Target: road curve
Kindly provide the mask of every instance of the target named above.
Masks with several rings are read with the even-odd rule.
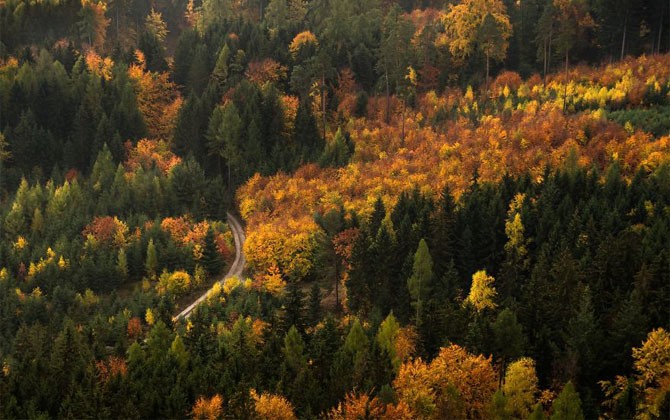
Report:
[[[245,264],[245,258],[243,250],[243,246],[245,241],[245,233],[241,223],[234,215],[227,211],[227,216],[228,224],[233,235],[235,247],[235,258],[228,272],[219,280],[217,282],[222,284],[227,278],[235,276],[241,277]],[[188,318],[196,307],[205,300],[209,291],[208,290],[173,318],[173,321],[182,317],[184,318]]]

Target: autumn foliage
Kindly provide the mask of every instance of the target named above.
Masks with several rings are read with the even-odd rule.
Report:
[[[471,89],[463,93],[449,89],[441,97],[431,90],[418,97],[414,113],[406,113],[406,137],[401,143],[398,118],[388,125],[383,122],[384,104],[381,98],[369,98],[369,119],[350,119],[347,128],[356,148],[353,159],[347,166],[337,169],[305,165],[293,174],[280,173],[268,177],[254,176],[237,191],[240,213],[247,223],[247,242],[244,248],[252,270],[263,273],[274,263],[286,275],[304,275],[311,267],[310,257],[314,246],[313,235],[318,229],[311,216],[318,212],[325,213],[343,203],[346,210],[354,210],[365,216],[369,214],[377,196],[381,196],[387,207],[394,205],[400,193],[418,186],[422,192],[435,194],[448,184],[457,197],[468,187],[476,168],[480,181],[497,181],[504,173],[519,174],[529,171],[534,179],[540,180],[546,167],[558,167],[574,156],[579,166],[605,168],[615,160],[630,178],[640,167],[651,172],[670,157],[670,137],[656,138],[640,129],[631,131],[608,119],[601,106],[621,107],[625,104],[638,105],[644,103],[647,92],[670,92],[670,55],[633,58],[601,69],[578,67],[572,71],[567,94],[570,110],[584,110],[573,114],[562,113],[562,93],[565,85],[560,75],[550,77],[546,89],[537,76],[524,82],[514,73],[502,73],[490,86],[495,100],[487,104],[478,102]],[[447,125],[433,123],[442,114],[458,116]],[[391,98],[392,115],[401,116],[401,101]]]

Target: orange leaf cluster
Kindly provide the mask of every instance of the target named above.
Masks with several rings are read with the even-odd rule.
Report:
[[[127,242],[127,238],[129,229],[127,225],[116,217],[106,216],[102,217],[95,217],[91,223],[86,226],[82,233],[82,234],[86,239],[90,234],[96,241],[108,244],[112,244],[118,247],[123,247]]]
[[[85,54],[85,62],[90,73],[94,74],[108,82],[112,77],[112,70],[114,63],[110,57],[105,57],[104,59],[97,54],[92,48]]]
[[[439,354],[429,365],[419,359],[402,364],[393,385],[398,399],[408,405],[417,417],[433,419],[452,418],[487,419],[486,407],[498,385],[498,378],[490,359],[473,355],[457,345],[452,345],[442,348]]]
[[[125,376],[127,372],[127,367],[126,363],[124,359],[116,356],[111,356],[106,360],[95,361],[95,366],[98,373],[99,381],[103,384],[107,384],[110,379],[118,375]]]
[[[171,141],[178,111],[182,100],[174,83],[170,81],[168,73],[157,73],[146,70],[144,54],[138,49],[135,53],[137,63],[128,67],[128,75],[133,82],[138,108],[144,119],[150,138]]]
[[[168,144],[162,140],[156,140],[142,139],[134,146],[128,141],[125,145],[127,158],[125,164],[126,169],[133,172],[141,166],[144,169],[150,169],[155,164],[157,168],[161,170],[164,174],[168,174],[173,167],[181,162],[181,158],[175,155],[169,148]]]
[[[356,420],[360,419],[391,420],[409,420],[415,418],[415,416],[407,405],[402,400],[397,404],[384,404],[376,397],[371,397],[367,393],[357,395],[354,391],[346,395],[344,401],[339,403],[337,407],[333,408],[327,415],[327,420]]]
[[[181,216],[176,218],[169,217],[165,218],[161,221],[161,229],[169,233],[173,240],[177,243],[183,245],[195,245],[204,246],[204,239],[210,226],[210,222],[206,220],[198,223],[194,224],[185,216]],[[233,251],[231,248],[232,236],[231,232],[217,232],[215,235],[215,242],[218,250],[225,261],[229,260]]]
[[[199,397],[196,402],[191,411],[192,419],[205,420],[215,420],[221,417],[223,413],[222,405],[223,401],[222,397],[218,393],[211,398]]]
[[[270,58],[265,58],[261,60],[256,60],[249,63],[245,76],[250,81],[261,85],[267,82],[276,82],[286,76],[286,67],[282,66],[276,61]]]
[[[143,329],[142,328],[141,321],[139,317],[133,317],[128,321],[127,328],[127,334],[129,338],[133,339],[139,337],[142,333]]]

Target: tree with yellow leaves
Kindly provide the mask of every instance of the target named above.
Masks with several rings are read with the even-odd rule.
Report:
[[[290,402],[281,396],[265,392],[259,396],[253,388],[250,392],[254,403],[254,411],[257,418],[264,420],[297,420],[293,407]]]
[[[506,408],[513,419],[526,419],[530,414],[535,402],[535,395],[537,391],[537,379],[534,360],[528,357],[524,357],[510,364],[506,371],[502,389],[506,399]]]
[[[202,396],[197,399],[197,400],[191,411],[192,419],[201,420],[215,420],[223,415],[222,405],[223,399],[218,393],[209,399]]]
[[[662,328],[658,328],[649,333],[641,347],[633,349],[634,367],[636,371],[635,384],[642,394],[637,408],[637,417],[644,420],[658,417],[664,414],[660,411],[662,406],[670,397],[670,334]]]
[[[501,0],[465,0],[457,5],[451,4],[448,13],[443,16],[443,22],[446,32],[446,42],[451,53],[455,56],[464,59],[470,56],[477,47],[486,57],[486,82],[488,86],[489,72],[489,59],[501,60],[505,58],[508,45],[508,40],[512,34],[512,27],[505,6]]]
[[[487,274],[485,270],[481,270],[472,275],[472,284],[470,292],[463,304],[470,304],[480,313],[486,309],[494,309],[498,306],[494,301],[497,295],[497,291],[493,285],[495,279]]]

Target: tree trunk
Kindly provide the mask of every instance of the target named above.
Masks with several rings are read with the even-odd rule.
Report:
[[[563,113],[567,112],[566,111],[567,105],[567,96],[568,76],[568,62],[569,58],[568,54],[568,50],[566,48],[566,54],[565,59],[566,57],[565,66],[565,79],[564,83],[565,83],[564,94]]]
[[[263,19],[263,5],[262,0],[259,0],[259,20],[262,21]]]
[[[626,16],[624,22],[623,32],[621,50],[620,57],[620,61],[622,61],[624,57],[625,49],[626,38],[627,26],[627,16],[628,12],[626,12]]]

